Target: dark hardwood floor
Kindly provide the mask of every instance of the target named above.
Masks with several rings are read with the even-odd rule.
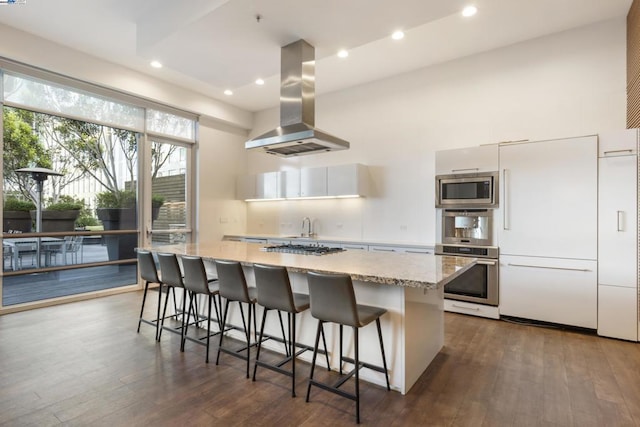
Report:
[[[204,364],[204,347],[187,343],[186,353],[179,352],[179,335],[164,333],[161,345],[153,341],[154,328],[143,324],[140,334],[135,333],[141,293],[137,292],[0,316],[0,425],[15,426],[86,425],[123,426],[227,425],[328,426],[355,424],[354,403],[317,389],[312,390],[311,403],[305,403],[307,364],[299,364],[298,397],[290,398],[287,378],[264,369],[259,371],[258,382],[245,379],[243,360],[222,356],[219,367],[215,365],[215,345],[211,364]],[[408,426],[640,426],[640,345],[575,332],[542,328],[446,313],[446,343],[439,356],[406,396],[366,383],[362,385],[361,417],[363,425]]]

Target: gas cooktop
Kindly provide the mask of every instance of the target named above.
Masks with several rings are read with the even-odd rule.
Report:
[[[267,252],[273,252],[297,254],[308,255],[323,255],[335,253],[345,251],[341,248],[330,247],[318,245],[311,245],[289,244],[283,244],[281,245],[267,246],[260,249]]]

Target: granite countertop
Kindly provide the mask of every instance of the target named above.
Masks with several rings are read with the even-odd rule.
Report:
[[[404,253],[378,253],[356,250],[350,250],[321,256],[290,254],[262,251],[263,244],[229,241],[219,241],[194,244],[183,244],[163,246],[159,248],[146,248],[153,251],[200,256],[205,259],[222,259],[238,261],[246,265],[258,263],[282,266],[293,272],[305,272],[310,270],[329,273],[347,273],[355,280],[398,286],[434,289],[442,286],[475,264],[475,258]]]

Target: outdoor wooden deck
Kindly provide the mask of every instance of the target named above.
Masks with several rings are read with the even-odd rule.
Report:
[[[3,277],[3,286],[2,299],[3,307],[22,303],[38,301],[52,298],[102,290],[133,284],[137,282],[136,271],[136,264],[132,265],[120,265],[93,267],[43,273],[28,274],[16,276]],[[82,256],[83,263],[107,261],[106,247],[98,244],[84,245]],[[29,268],[25,265],[25,273]]]

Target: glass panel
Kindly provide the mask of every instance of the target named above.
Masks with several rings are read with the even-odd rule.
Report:
[[[93,267],[79,270],[77,265],[119,260],[136,260],[135,248],[138,244],[137,217],[138,133],[76,120],[14,108],[3,107],[3,194],[3,270],[10,275],[4,277],[3,306],[18,301],[29,301],[94,290]],[[42,280],[51,286],[50,292],[32,291],[29,286],[18,287],[7,294],[7,286],[32,276],[30,269],[74,268],[59,274],[39,271],[38,277],[32,278],[35,284]],[[62,175],[51,175],[39,185],[31,174],[15,171],[28,166],[48,168]],[[124,264],[121,269],[128,273],[119,275],[110,287],[134,284],[137,280],[135,272],[131,274]],[[40,200],[42,204],[40,229],[34,222]],[[130,233],[111,235],[103,231],[128,229]],[[39,229],[43,232],[36,237],[19,235]],[[46,236],[53,232],[69,232],[65,235]],[[22,288],[27,295],[17,295]],[[71,276],[73,283],[64,284]]]
[[[75,117],[114,126],[142,131],[144,130],[144,109],[119,102],[115,102],[86,92],[39,80],[35,78],[5,72],[3,80],[4,84],[4,98],[5,102],[19,105],[24,107],[56,114]]]
[[[190,141],[195,141],[195,121],[187,118],[156,110],[147,109],[147,131],[174,137],[178,137]]]
[[[189,148],[165,142],[152,141],[152,228],[156,230],[178,230],[187,228],[189,213],[187,204],[188,184],[186,177],[187,169],[187,163]],[[161,245],[185,242],[189,237],[183,232],[165,232],[163,233],[153,233],[152,238],[152,245],[156,246]]]
[[[133,284],[137,282],[136,264],[129,265],[119,265],[95,267],[45,273],[3,277],[3,306],[7,306],[59,297],[91,292]]]

